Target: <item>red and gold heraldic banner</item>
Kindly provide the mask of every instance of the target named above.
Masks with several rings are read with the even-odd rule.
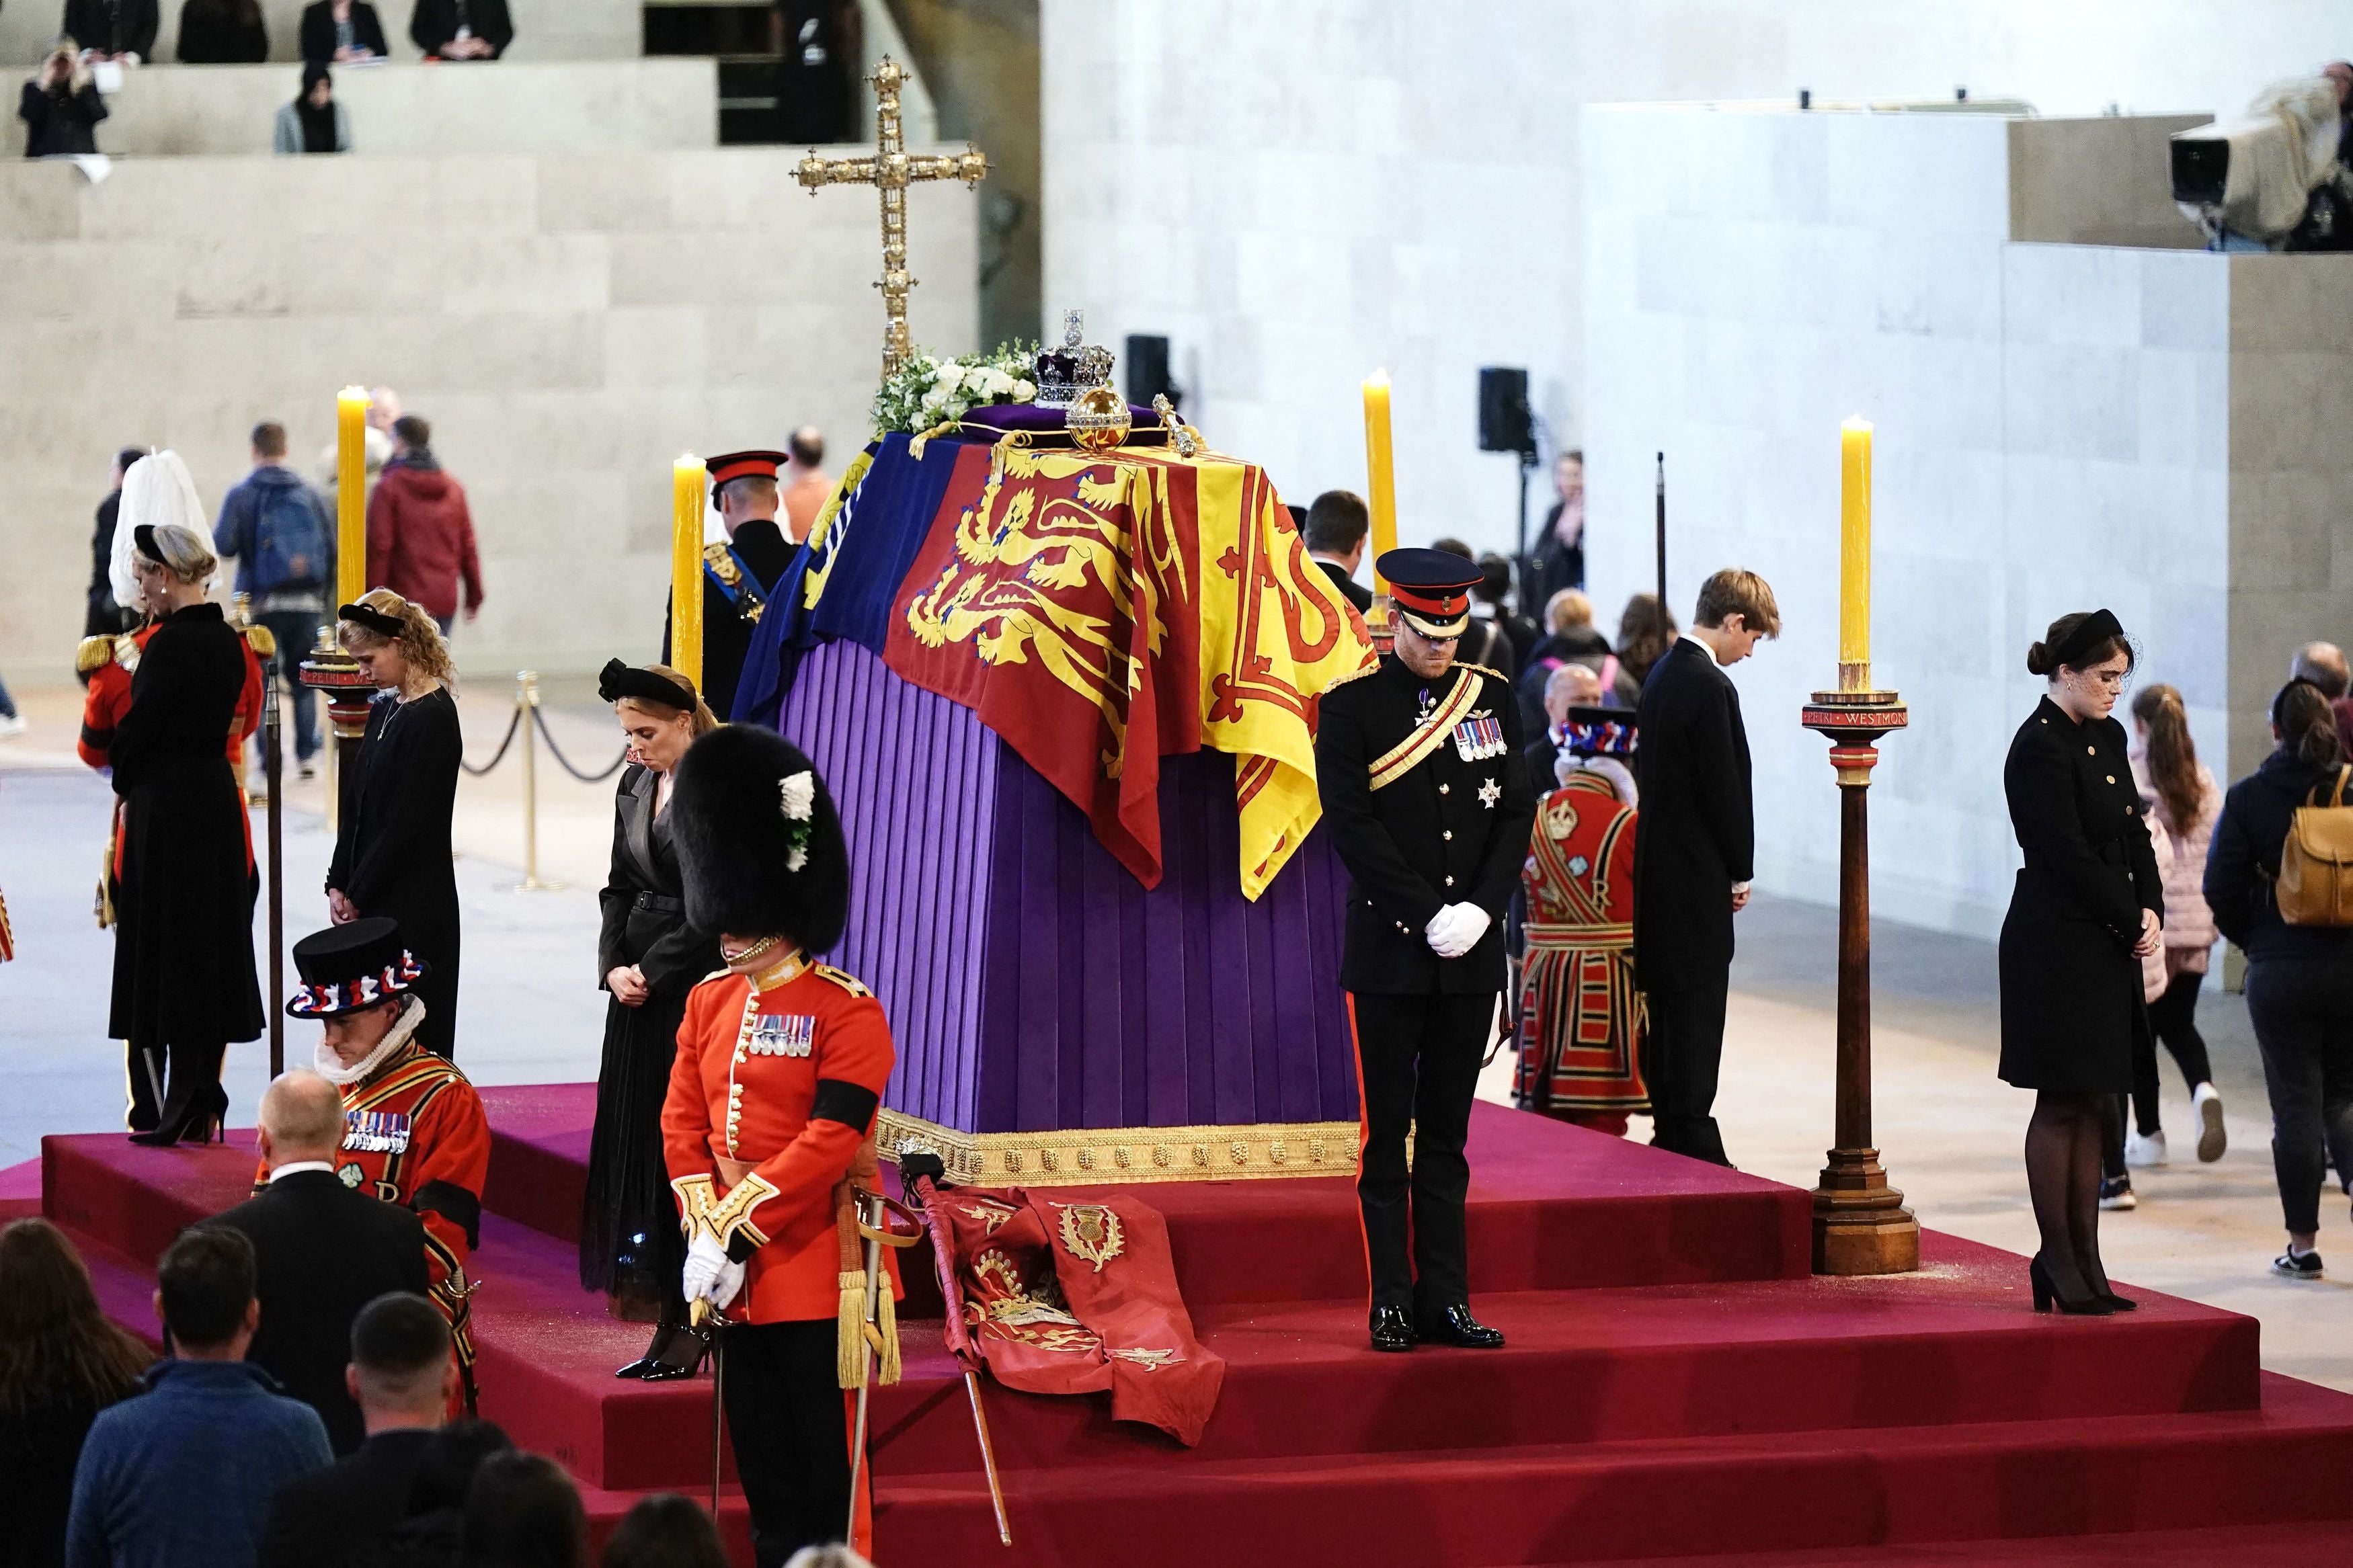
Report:
[[[936,1244],[949,1248],[948,1309],[963,1330],[959,1352],[976,1357],[1006,1386],[1035,1394],[1072,1394],[1109,1391],[1113,1417],[1156,1426],[1189,1447],[1197,1445],[1220,1392],[1226,1362],[1199,1344],[1176,1281],[1164,1217],[1146,1203],[1123,1195],[1097,1201],[1060,1201],[1020,1188],[934,1189],[925,1205]]]
[[[882,656],[908,681],[965,705],[1088,816],[1097,837],[1146,888],[1158,885],[1163,865],[1156,793],[1160,757],[1210,747],[1235,754],[1242,891],[1257,899],[1319,817],[1313,746],[1317,700],[1334,680],[1376,659],[1363,620],[1307,555],[1304,542],[1262,469],[1217,454],[1047,451],[998,443],[986,464],[960,464],[902,586]]]

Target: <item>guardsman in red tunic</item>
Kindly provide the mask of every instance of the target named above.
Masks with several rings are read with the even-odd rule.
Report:
[[[77,753],[86,764],[100,771],[110,767],[115,731],[130,706],[132,676],[157,623],[151,622],[130,633],[84,637],[77,652],[77,671],[89,677]],[[224,741],[228,762],[241,778],[243,746],[260,724],[264,687],[259,658],[275,650],[267,628],[246,628],[247,675],[236,711],[236,722]],[[155,1087],[161,1077],[161,1066],[140,1062],[126,1046],[126,1121],[134,1131],[155,1128],[161,1114]],[[121,872],[123,802],[116,800],[94,902],[100,929],[114,925],[115,897]],[[249,819],[247,826],[247,856],[249,869],[254,864]]]
[[[1615,1135],[1624,1134],[1628,1113],[1649,1110],[1639,1064],[1642,1011],[1632,966],[1633,857],[1636,789],[1626,762],[1635,745],[1634,716],[1626,710],[1571,707],[1560,734],[1565,779],[1539,802],[1523,879],[1526,912],[1526,950],[1522,973],[1521,1038],[1515,1089],[1522,1107]]]
[[[864,1277],[851,1194],[872,1183],[874,1119],[895,1058],[882,1008],[862,984],[812,958],[839,939],[847,914],[849,859],[833,804],[805,755],[771,731],[726,725],[695,741],[679,765],[670,815],[690,923],[719,933],[727,967],[690,994],[662,1117],[666,1163],[689,1243],[683,1293],[727,1310],[725,1407],[760,1568],[777,1568],[803,1546],[845,1540],[852,1495],[844,1347],[863,1334]],[[899,1293],[894,1268],[881,1288]]]
[[[318,1019],[324,1026],[314,1068],[342,1089],[346,1126],[334,1169],[344,1184],[418,1213],[424,1223],[428,1294],[449,1321],[468,1411],[475,1401],[467,1261],[479,1238],[480,1203],[491,1152],[490,1128],[479,1096],[462,1071],[413,1040],[426,1005],[414,992],[426,969],[404,946],[396,921],[387,917],[366,917],[307,936],[292,949],[302,983],[285,1005],[289,1016]]]

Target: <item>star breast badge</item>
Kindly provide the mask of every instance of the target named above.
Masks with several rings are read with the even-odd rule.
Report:
[[[1483,781],[1478,793],[1482,805],[1487,809],[1494,809],[1500,800],[1503,792],[1500,784],[1492,776]]]

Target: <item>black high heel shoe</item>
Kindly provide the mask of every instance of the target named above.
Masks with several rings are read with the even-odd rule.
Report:
[[[2046,1313],[2055,1308],[2062,1313],[2071,1315],[2110,1315],[2113,1310],[2105,1297],[2096,1296],[2072,1301],[2056,1290],[2040,1254],[2036,1254],[2030,1261],[2030,1278],[2034,1310]]]
[[[638,1375],[643,1382],[667,1381],[693,1378],[711,1352],[711,1330],[673,1325],[667,1343],[649,1359],[652,1364]]]
[[[672,1340],[681,1330],[675,1323],[660,1322],[655,1328],[651,1338],[640,1357],[617,1371],[616,1377],[628,1379],[643,1379],[659,1364],[661,1357],[670,1345]]]
[[[2102,1292],[2099,1299],[2106,1304],[2111,1314],[2128,1312],[2137,1310],[2138,1303],[2116,1292],[2112,1288]]]
[[[211,1142],[216,1134],[225,1142],[225,1121],[229,1101],[225,1088],[216,1083],[206,1092],[193,1097],[176,1115],[167,1114],[154,1130],[129,1134],[129,1142],[142,1147],[168,1147],[183,1142],[201,1143]]]

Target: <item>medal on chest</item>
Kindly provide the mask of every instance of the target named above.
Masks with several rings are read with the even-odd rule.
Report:
[[[405,1153],[409,1146],[412,1128],[411,1118],[404,1112],[374,1110],[353,1110],[346,1113],[346,1131],[343,1146],[347,1151],[354,1152]]]
[[[1478,710],[1456,725],[1453,733],[1454,745],[1459,758],[1468,763],[1502,756],[1507,748],[1501,724],[1492,710]]]
[[[749,1055],[807,1058],[812,1054],[816,1017],[808,1015],[760,1014],[744,1046]]]

